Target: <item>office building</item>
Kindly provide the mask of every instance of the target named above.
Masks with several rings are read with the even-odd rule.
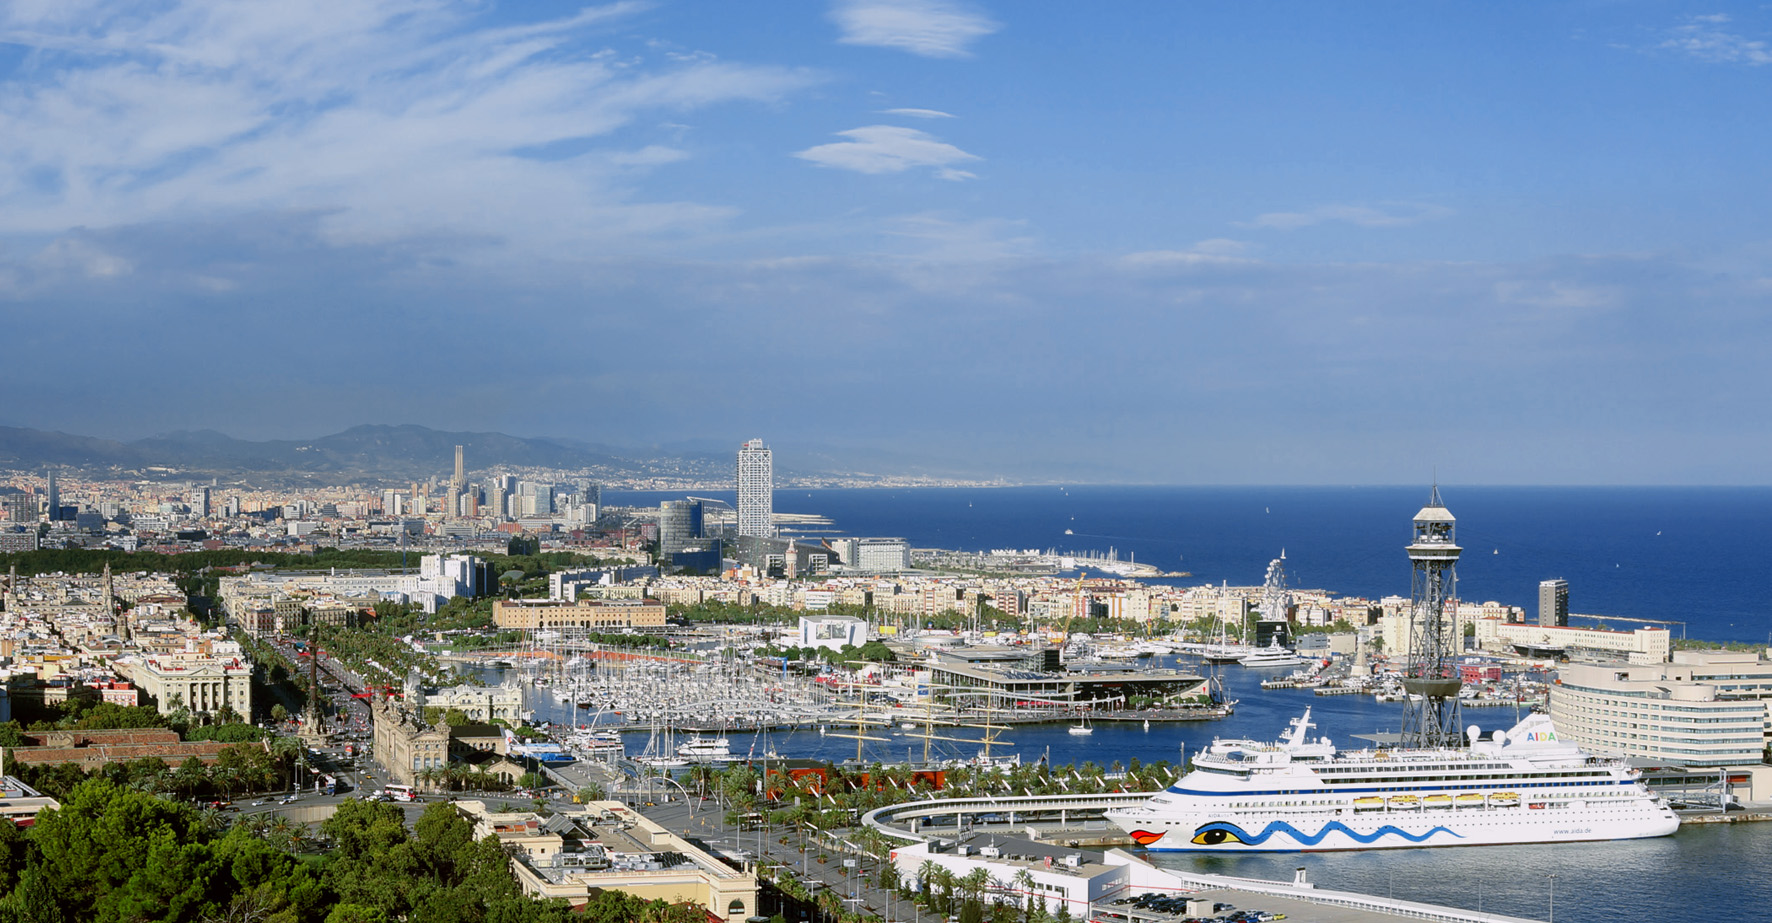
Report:
[[[846,551],[851,551],[853,556],[842,561],[854,570],[858,570],[864,574],[899,574],[911,568],[911,545],[903,539],[851,539]]]
[[[687,500],[661,502],[659,524],[659,551],[662,558],[668,560],[669,556],[689,549],[693,543],[703,535],[703,509],[700,501]]]
[[[14,523],[35,523],[40,519],[35,494],[20,492],[4,496],[4,508],[8,519]]]
[[[1538,593],[1538,625],[1548,627],[1567,627],[1569,611],[1568,602],[1569,583],[1562,578],[1540,581]]]
[[[25,529],[0,531],[0,554],[37,551],[39,547],[39,536],[35,527],[29,527]]]
[[[48,518],[51,522],[60,520],[60,497],[54,470],[49,468],[46,473],[46,505]]]
[[[736,476],[738,531],[739,536],[770,537],[774,535],[772,512],[773,489],[772,454],[760,439],[751,439],[742,446],[737,455]]]

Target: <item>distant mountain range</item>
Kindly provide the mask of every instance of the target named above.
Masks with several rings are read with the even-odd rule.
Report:
[[[308,486],[330,484],[389,484],[451,475],[455,445],[461,445],[469,472],[533,468],[578,473],[613,486],[727,486],[733,481],[736,445],[722,452],[711,440],[644,449],[615,447],[566,438],[523,438],[500,433],[448,432],[415,425],[363,425],[317,439],[248,441],[210,430],[175,432],[127,442],[22,427],[0,426],[0,470],[38,470],[52,466],[93,476],[176,480],[220,479],[269,486]],[[988,483],[960,465],[860,449],[796,446],[791,460],[778,451],[774,464],[778,487]]]
[[[462,445],[468,468],[478,471],[491,467],[553,469],[584,472],[587,476],[614,481],[649,479],[716,481],[732,478],[733,457],[702,453],[678,453],[655,457],[566,440],[515,437],[506,434],[445,432],[414,425],[364,425],[312,440],[247,441],[212,431],[176,432],[128,442],[17,427],[0,427],[0,468],[24,470],[55,466],[96,474],[197,478],[251,476],[256,480],[315,483],[398,481],[449,475],[453,471],[454,446]]]

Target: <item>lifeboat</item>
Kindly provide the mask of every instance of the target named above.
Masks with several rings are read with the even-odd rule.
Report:
[[[1451,795],[1445,794],[1435,794],[1426,796],[1423,800],[1425,807],[1432,809],[1437,809],[1450,808],[1453,803],[1453,799]]]
[[[1385,805],[1385,798],[1374,796],[1365,796],[1354,799],[1353,804],[1356,811],[1369,810],[1377,810],[1382,809]]]
[[[1520,797],[1518,793],[1512,792],[1494,792],[1489,797],[1489,804],[1495,807],[1517,807],[1520,802]]]
[[[1393,796],[1388,799],[1389,806],[1393,809],[1400,810],[1412,810],[1420,808],[1420,799],[1414,795],[1398,795]]]
[[[1485,795],[1478,793],[1463,793],[1455,797],[1456,805],[1461,808],[1473,808],[1482,807],[1485,803]]]

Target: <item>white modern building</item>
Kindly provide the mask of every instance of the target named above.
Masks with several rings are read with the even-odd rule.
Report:
[[[883,574],[900,573],[910,569],[910,552],[907,540],[900,538],[850,538],[836,540],[833,545],[843,559],[844,566],[851,572]]]
[[[1591,752],[1694,767],[1715,767],[1759,764],[1764,753],[1768,701],[1720,696],[1716,684],[1693,681],[1690,665],[1658,664],[1639,665],[1574,663],[1561,666],[1549,697],[1549,714],[1561,735]]]
[[[1523,653],[1542,656],[1611,657],[1641,665],[1666,663],[1673,649],[1668,629],[1648,626],[1628,631],[1507,622],[1499,619],[1479,619],[1474,621],[1474,636],[1477,646],[1486,651],[1501,653]]]
[[[860,646],[867,641],[867,623],[862,619],[850,616],[823,616],[819,617],[801,617],[799,621],[799,646],[803,648],[824,648],[839,650],[846,646]]]
[[[774,535],[772,512],[773,489],[772,454],[760,439],[751,439],[742,446],[737,455],[736,476],[738,535],[769,537]]]

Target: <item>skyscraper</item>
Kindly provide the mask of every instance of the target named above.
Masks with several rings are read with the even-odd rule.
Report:
[[[751,439],[742,446],[737,455],[736,476],[738,534],[742,536],[757,536],[770,537],[774,535],[772,519],[772,453],[760,439]]]
[[[46,471],[46,495],[47,517],[51,522],[60,520],[60,497],[54,469],[52,468]]]
[[[1566,627],[1568,623],[1568,599],[1569,585],[1566,579],[1552,579],[1540,581],[1538,595],[1538,617],[1540,626],[1551,627]]]

